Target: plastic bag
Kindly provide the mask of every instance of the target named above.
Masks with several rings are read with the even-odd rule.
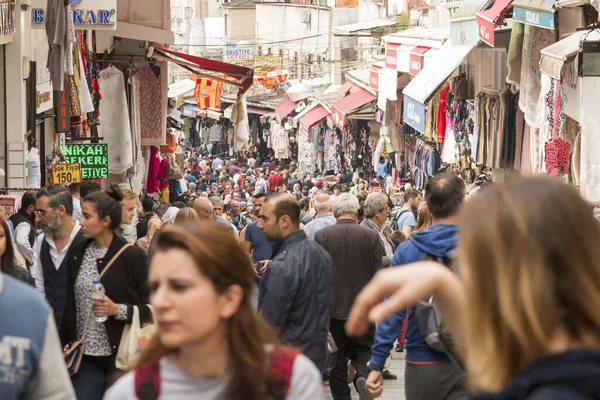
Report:
[[[338,349],[336,344],[331,334],[332,333],[328,333],[327,344],[327,355],[324,372],[328,374],[332,371],[336,364],[337,360],[337,355]]]
[[[142,351],[156,332],[157,328],[154,318],[153,309],[149,306],[152,312],[154,322],[150,324],[147,323],[142,325],[140,323],[139,311],[137,306],[133,306],[133,313],[132,324],[126,325],[123,332],[116,359],[116,368],[126,371],[135,366]]]

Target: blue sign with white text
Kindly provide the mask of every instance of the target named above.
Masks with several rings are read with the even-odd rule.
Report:
[[[403,114],[403,118],[405,123],[406,123],[421,133],[424,133],[425,129],[425,124],[426,114],[425,105],[405,95],[404,97]]]
[[[514,6],[513,9],[513,17],[515,21],[521,22],[525,24],[532,25],[543,28],[551,29],[555,29],[555,14],[550,11],[544,11],[536,10]]]

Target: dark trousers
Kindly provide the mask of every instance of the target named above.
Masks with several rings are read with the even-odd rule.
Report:
[[[115,373],[118,371],[115,365],[116,355],[108,356],[90,356],[84,355],[82,361],[80,369],[78,373],[71,377],[72,383],[78,400],[102,400],[104,393],[108,386],[109,379],[113,378]]]
[[[374,341],[375,330],[375,326],[371,326],[366,334],[360,337],[347,337],[344,327],[346,320],[330,319],[330,331],[335,342],[338,348],[336,365],[330,374],[330,389],[334,400],[351,400],[351,391],[348,382],[348,368],[347,361],[349,358],[357,373],[356,377],[362,376],[366,378],[369,373],[367,365],[371,357],[371,347]]]
[[[405,392],[406,400],[429,400],[433,399],[446,400],[467,400],[470,398],[466,383],[465,374],[457,365],[450,361],[433,364],[423,364],[425,365],[407,363],[405,370]]]

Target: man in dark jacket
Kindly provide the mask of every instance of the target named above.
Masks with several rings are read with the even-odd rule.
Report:
[[[437,175],[427,183],[425,190],[425,199],[433,218],[433,225],[425,231],[414,234],[409,241],[402,243],[395,252],[391,267],[396,267],[423,260],[425,256],[446,259],[455,247],[457,238],[457,216],[465,195],[465,183],[459,178],[451,174]],[[422,399],[444,399],[449,398],[460,400],[469,398],[463,371],[448,358],[446,354],[435,351],[428,346],[419,331],[418,322],[414,313],[414,306],[408,309],[408,321],[406,333],[406,346],[405,392],[407,400]],[[405,311],[390,316],[386,321],[378,324],[369,367],[371,371],[367,380],[367,388],[373,393],[378,393],[383,383],[381,372],[385,362],[402,327]]]
[[[357,198],[345,192],[334,199],[332,207],[337,223],[316,233],[315,242],[321,245],[331,255],[335,268],[332,303],[330,314],[330,330],[338,349],[336,364],[330,375],[330,387],[334,400],[351,400],[351,393],[348,386],[347,359],[349,358],[357,372],[354,382],[361,400],[372,399],[366,391],[365,385],[369,370],[367,364],[371,356],[370,349],[373,343],[375,330],[374,325],[363,337],[347,337],[344,326],[356,297],[382,266],[383,250],[377,233],[365,227],[358,225],[358,215],[359,203]]]
[[[268,240],[274,242],[271,262],[262,279],[258,307],[259,311],[278,332],[283,342],[301,348],[303,353],[315,364],[321,372],[324,368],[327,351],[327,337],[329,329],[329,319],[333,274],[333,263],[326,251],[320,246],[307,238],[306,234],[299,228],[300,207],[294,196],[287,194],[270,196],[262,207],[258,224]]]

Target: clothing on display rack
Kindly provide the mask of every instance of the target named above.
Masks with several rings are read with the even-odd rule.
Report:
[[[166,92],[168,92],[168,70],[166,62],[155,62],[154,69],[148,64],[136,65],[137,73],[136,95],[139,100],[138,104],[141,124],[141,133],[142,145],[158,146],[165,144],[166,137],[168,102]],[[155,71],[157,66],[158,68],[158,77]]]

